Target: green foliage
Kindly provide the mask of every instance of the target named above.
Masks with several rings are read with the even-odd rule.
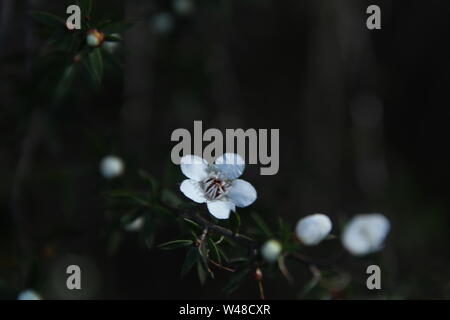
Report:
[[[36,22],[44,27],[50,33],[46,45],[43,49],[44,55],[51,55],[55,60],[55,54],[60,56],[65,62],[58,70],[51,70],[59,74],[50,85],[55,88],[52,103],[58,103],[67,96],[81,75],[78,71],[80,65],[89,78],[93,88],[100,89],[105,71],[105,67],[113,66],[115,68],[121,65],[109,53],[101,47],[94,48],[89,46],[86,41],[87,32],[94,29],[104,33],[105,41],[118,42],[122,41],[120,34],[133,26],[133,23],[126,21],[109,21],[99,22],[92,16],[93,12],[93,1],[89,0],[79,0],[75,3],[80,6],[82,15],[81,30],[69,30],[66,26],[65,18],[47,12],[35,11],[31,13]],[[48,85],[46,85],[44,90],[48,90]],[[109,62],[107,65],[105,59]]]

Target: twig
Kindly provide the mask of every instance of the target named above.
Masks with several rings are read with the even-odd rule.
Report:
[[[175,211],[178,216],[191,220],[199,224],[202,228],[206,228],[210,231],[228,238],[235,241],[244,246],[248,247],[252,252],[253,255],[257,247],[257,242],[251,238],[247,236],[238,233],[234,233],[233,231],[223,227],[217,225],[209,221],[201,216],[197,213],[192,212],[175,207],[173,207],[165,203],[160,204],[167,209],[173,211]]]
[[[208,259],[210,263],[217,267],[226,271],[233,272],[237,271],[236,270],[228,267],[226,267],[213,260],[209,258],[210,259]]]

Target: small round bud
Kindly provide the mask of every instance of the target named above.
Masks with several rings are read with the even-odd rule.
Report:
[[[372,213],[370,214],[361,214],[354,217],[349,221],[343,232],[342,241],[343,246],[352,254],[356,256],[361,256],[376,252],[382,249],[384,241],[390,230],[390,222],[385,216],[379,213]]]
[[[107,156],[101,160],[100,165],[100,172],[103,177],[107,179],[112,179],[118,177],[122,175],[124,171],[124,166],[125,168],[123,161],[119,157],[110,155],[111,156]]]
[[[80,54],[76,54],[73,59],[73,62],[76,63],[80,62],[81,60],[81,56]]]
[[[124,226],[124,230],[130,232],[136,232],[141,230],[144,225],[145,222],[144,217],[141,216],[130,222]]]
[[[255,271],[254,275],[254,279],[257,281],[261,281],[263,278],[263,274],[260,268],[257,268]]]
[[[151,23],[151,27],[152,31],[158,34],[166,34],[170,32],[174,27],[175,24],[173,16],[169,13],[165,12],[157,14],[155,17],[152,18]]]
[[[178,14],[182,16],[187,16],[193,13],[193,12],[195,8],[194,4],[192,0],[174,0],[173,5],[174,11]]]
[[[86,37],[86,41],[88,45],[94,47],[98,47],[102,45],[105,39],[105,38],[104,34],[95,29],[91,29],[93,30],[89,30]]]
[[[41,295],[32,289],[27,289],[21,292],[20,292],[17,298],[17,300],[41,300],[43,299]]]
[[[332,223],[328,216],[321,214],[314,214],[303,218],[299,220],[296,226],[296,235],[304,245],[309,246],[313,246],[318,244],[327,237],[330,232],[332,228]]]
[[[271,239],[266,242],[265,242],[261,249],[261,254],[264,259],[268,262],[272,263],[278,260],[278,258],[280,255],[282,251],[282,247],[279,241]]]

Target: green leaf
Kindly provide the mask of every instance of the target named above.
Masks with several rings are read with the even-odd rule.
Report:
[[[60,80],[55,90],[55,98],[56,100],[60,100],[66,96],[72,85],[73,81],[75,77],[75,66],[73,65],[69,65],[71,66],[66,67]]]
[[[133,23],[126,21],[122,21],[120,22],[116,22],[108,23],[102,26],[100,29],[105,35],[110,35],[116,33],[122,33],[126,31],[133,26]]]
[[[92,76],[94,77],[94,81],[98,84],[100,85],[103,77],[103,61],[101,52],[100,48],[96,48],[92,50],[92,51],[89,55],[89,62],[92,68]]]
[[[115,35],[106,35],[105,37],[105,41],[110,42],[121,42],[122,40],[123,39],[119,36]]]
[[[195,222],[194,221],[187,218],[183,218],[183,220],[186,224],[195,229],[200,229],[201,227]]]
[[[193,244],[193,241],[191,240],[173,240],[175,241],[170,241],[159,245],[158,248],[162,249],[163,250],[171,250],[179,248],[181,248],[189,246]]]
[[[85,17],[90,17],[90,16],[92,12],[92,0],[78,0],[77,2],[80,7],[82,16]]]
[[[147,212],[144,217],[145,219],[145,223],[143,233],[145,245],[146,245],[148,249],[151,249],[153,246],[155,235],[155,219],[154,215],[148,212]]]
[[[139,170],[139,174],[142,179],[143,179],[149,184],[150,188],[151,195],[153,199],[157,197],[158,191],[158,183],[156,179],[154,178],[149,174],[143,170]]]
[[[239,232],[239,231],[241,224],[241,220],[240,216],[237,211],[236,211],[233,216],[233,220],[232,218],[233,224],[233,230],[234,234],[240,233]]]
[[[319,280],[316,278],[311,278],[302,289],[300,293],[299,294],[299,298],[301,299],[303,298],[312,290],[319,284]]]
[[[208,273],[203,264],[200,260],[198,260],[197,265],[197,269],[198,275],[200,282],[202,285],[206,282],[208,275]]]
[[[109,240],[108,249],[108,251],[107,249],[109,255],[112,255],[116,253],[120,247],[122,242],[122,233],[119,231],[115,231],[111,236]]]
[[[195,247],[191,247],[188,251],[184,262],[182,268],[181,273],[181,277],[182,277],[188,273],[192,268],[198,260],[198,252],[196,248]]]
[[[65,27],[65,20],[62,18],[58,16],[54,15],[50,13],[39,11],[35,11],[31,12],[31,15],[36,21],[45,25],[48,27],[53,28]]]
[[[256,213],[251,213],[251,216],[254,220],[257,225],[261,230],[267,237],[272,237],[273,233],[263,219]]]
[[[250,271],[248,267],[237,272],[232,275],[228,284],[224,287],[223,291],[229,294],[233,293],[235,291],[239,288],[243,281]]]
[[[136,202],[144,206],[148,206],[149,204],[148,200],[141,196],[137,194],[127,190],[114,190],[106,192],[105,191],[105,195],[110,197],[117,198],[127,198]]]
[[[214,258],[220,265],[221,261],[221,255],[217,246],[214,241],[213,241],[211,237],[209,239],[208,237],[208,242],[214,256]]]

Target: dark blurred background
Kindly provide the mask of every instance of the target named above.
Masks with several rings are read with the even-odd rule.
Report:
[[[10,297],[27,286],[38,285],[48,298],[74,298],[57,284],[65,284],[65,262],[80,264],[90,282],[80,297],[125,299],[226,298],[222,290],[226,275],[201,287],[194,272],[181,280],[179,274],[185,253],[177,251],[165,252],[140,248],[136,234],[123,233],[121,245],[114,256],[108,254],[109,238],[104,236],[108,223],[103,192],[119,185],[133,187],[140,167],[162,180],[174,142],[169,141],[172,131],[178,128],[193,130],[193,120],[203,120],[203,128],[280,128],[280,170],[276,176],[261,176],[257,165],[249,166],[244,177],[255,186],[259,195],[254,207],[268,216],[282,217],[293,225],[302,216],[316,212],[328,213],[339,231],[339,223],[358,213],[382,212],[391,220],[392,229],[380,258],[383,264],[383,291],[375,295],[356,285],[349,298],[450,298],[449,206],[448,99],[450,78],[448,1],[275,0],[193,0],[193,10],[178,11],[172,1],[94,0],[94,15],[105,17],[122,17],[139,22],[125,34],[124,43],[117,54],[123,61],[123,71],[107,70],[101,91],[86,88],[80,80],[65,101],[51,110],[40,103],[46,99],[32,99],[34,89],[28,85],[31,69],[43,40],[29,14],[30,10],[46,10],[63,16],[70,1],[30,0],[0,0],[0,126],[2,133],[0,148],[0,285],[3,296]],[[266,280],[267,298],[295,298],[300,286],[308,280],[308,273],[298,267],[296,289],[276,278]],[[107,154],[116,154],[126,162],[126,175],[117,181],[106,181],[98,172],[99,161]],[[371,4],[380,5],[382,12],[382,30],[366,29],[366,7]],[[26,248],[34,258],[30,273],[37,276],[23,281],[20,275],[20,248]],[[347,259],[346,268],[357,278],[364,279],[368,259]],[[233,298],[257,298],[256,286],[249,281]],[[156,242],[169,241],[175,230],[171,226],[159,231]],[[45,80],[48,71],[43,71],[37,77]]]

